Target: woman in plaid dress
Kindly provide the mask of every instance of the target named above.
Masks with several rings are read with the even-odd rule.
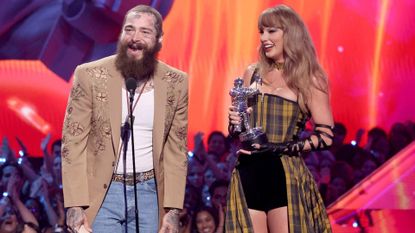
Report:
[[[261,45],[259,51],[259,60],[257,64],[249,66],[243,77],[245,85],[259,90],[259,94],[253,97],[249,109],[250,114],[251,126],[260,126],[267,135],[269,143],[262,145],[254,144],[251,149],[239,149],[239,159],[238,164],[233,172],[228,197],[225,225],[226,232],[269,232],[274,233],[301,232],[320,233],[331,232],[330,224],[320,194],[312,176],[301,157],[302,152],[306,151],[327,149],[332,143],[333,134],[332,130],[333,120],[329,99],[327,76],[317,60],[315,49],[307,29],[304,23],[295,11],[284,5],[279,5],[273,8],[266,9],[259,17],[258,25]],[[234,126],[241,123],[241,117],[234,107],[230,107],[229,113],[230,133],[234,134]],[[300,135],[308,119],[312,119],[314,130],[310,137],[302,139]]]

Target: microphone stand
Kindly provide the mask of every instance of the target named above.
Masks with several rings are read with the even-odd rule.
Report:
[[[121,133],[123,153],[123,192],[125,208],[125,213],[124,211],[126,221],[127,223],[128,215],[128,210],[127,197],[126,178],[126,157],[128,145],[128,141],[130,136],[130,126],[129,121],[128,123],[129,118],[127,118],[124,124],[121,129]],[[125,226],[125,232],[128,233],[128,227],[126,223]]]
[[[130,102],[129,100],[129,115],[130,125],[132,152],[133,172],[134,193],[135,212],[136,232],[137,233],[139,233],[139,224],[138,211],[137,194],[137,190],[136,173],[135,158],[134,139],[133,124],[134,120],[133,111],[133,106],[135,90],[129,90],[130,94],[129,95]],[[124,165],[124,169],[126,169],[125,167]]]

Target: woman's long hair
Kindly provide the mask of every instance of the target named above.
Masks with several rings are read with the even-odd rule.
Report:
[[[317,59],[315,48],[308,31],[304,23],[296,12],[287,6],[283,5],[279,5],[275,7],[267,9],[261,13],[258,22],[258,27],[260,30],[266,27],[277,27],[283,29],[283,50],[284,62],[283,75],[289,88],[298,94],[298,102],[302,111],[308,114],[307,103],[311,97],[310,86],[314,86],[319,90],[328,93],[328,83],[326,74]],[[275,66],[275,61],[265,56],[264,48],[260,45],[259,54],[259,71],[262,76],[273,69]],[[317,80],[313,81],[314,76]]]

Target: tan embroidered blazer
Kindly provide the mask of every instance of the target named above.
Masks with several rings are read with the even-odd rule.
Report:
[[[115,166],[118,160],[118,150],[120,143],[121,114],[122,88],[124,81],[120,73],[115,68],[115,56],[110,56],[97,61],[81,65],[76,68],[73,84],[67,107],[63,128],[62,149],[62,166],[64,201],[65,207],[80,206],[85,208],[89,223],[92,223],[102,203],[110,183]],[[155,95],[153,141],[153,157],[157,186],[160,217],[164,214],[164,208],[183,208],[187,168],[187,127],[188,81],[186,74],[159,61],[154,76],[154,91]]]

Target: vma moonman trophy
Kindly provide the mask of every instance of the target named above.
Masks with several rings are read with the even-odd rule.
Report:
[[[256,127],[252,128],[249,124],[250,120],[249,117],[249,113],[247,112],[248,104],[248,98],[255,95],[259,93],[259,90],[248,87],[243,87],[244,82],[241,78],[237,78],[234,82],[234,86],[229,93],[232,100],[232,104],[235,108],[237,112],[239,112],[242,119],[240,124],[234,126],[233,131],[235,133],[239,133],[239,138],[242,144],[242,147],[245,149],[253,150],[252,144],[265,145],[268,141],[265,133],[263,132],[261,127]]]

